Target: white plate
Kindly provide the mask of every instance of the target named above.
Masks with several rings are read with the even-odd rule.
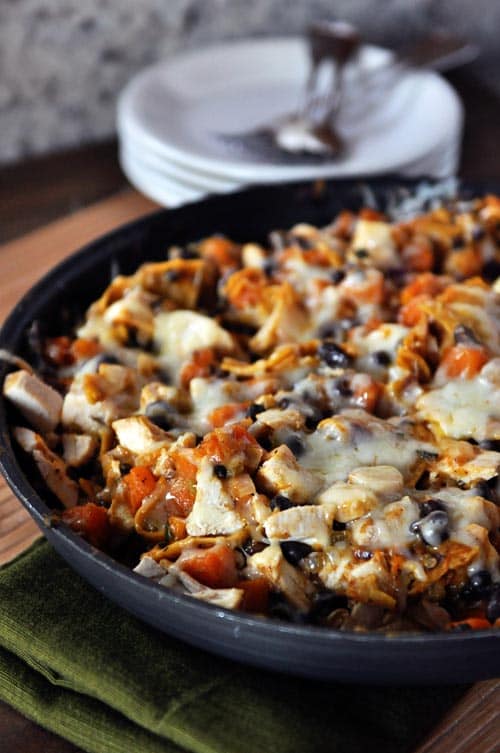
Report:
[[[245,131],[296,109],[308,70],[306,45],[302,38],[268,38],[239,41],[184,54],[151,67],[132,80],[120,96],[118,108],[118,132],[146,145],[150,151],[181,166],[244,183],[397,172],[401,165],[418,161],[460,131],[462,120],[462,107],[453,89],[437,74],[427,71],[409,71],[393,82],[389,89],[381,92],[378,105],[363,112],[363,97],[350,96],[349,105],[344,111],[344,122],[339,124],[348,145],[348,155],[340,161],[317,165],[278,165],[235,154],[216,134]],[[368,69],[381,65],[387,58],[387,51],[366,46],[363,50],[363,68]]]
[[[120,150],[119,159],[122,169],[132,185],[141,192],[160,204],[170,208],[174,208],[190,202],[199,200],[209,192],[205,190],[198,190],[189,187],[158,173],[135,160],[131,159],[124,150]]]
[[[156,173],[159,177],[164,176],[168,179],[198,190],[211,193],[224,193],[237,189],[242,183],[201,172],[166,159],[149,149],[141,142],[137,142],[133,139],[124,138],[119,141],[121,154],[126,154],[128,163],[135,163],[142,166],[149,171]]]

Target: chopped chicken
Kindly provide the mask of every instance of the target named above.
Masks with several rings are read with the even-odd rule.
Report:
[[[120,445],[134,454],[140,455],[156,451],[172,443],[172,438],[164,431],[150,421],[147,417],[140,415],[136,415],[114,421],[111,426],[116,433]]]
[[[269,459],[264,462],[257,473],[257,480],[266,492],[275,495],[279,494],[287,497],[295,503],[300,504],[312,499],[320,486],[320,481],[311,473],[305,469],[300,467],[291,450],[285,445],[281,445],[270,453]]]
[[[197,476],[197,484],[195,501],[192,509],[186,520],[186,529],[188,534],[194,536],[231,534],[246,527],[246,521],[236,512],[234,502],[230,495],[226,491],[222,482],[215,476],[212,463],[205,457],[202,461]]]
[[[321,548],[326,548],[330,543],[330,527],[327,522],[324,509],[319,506],[312,505],[302,506],[297,505],[291,508],[275,512],[268,517],[265,523],[266,536],[270,539],[276,539],[285,540],[290,538],[302,541]]]
[[[90,461],[94,455],[98,446],[98,442],[95,437],[87,435],[71,434],[67,433],[62,435],[63,451],[63,456],[64,460],[68,466],[77,467],[81,466]]]
[[[6,377],[3,388],[3,393],[19,410],[35,429],[44,433],[48,433],[54,430],[60,420],[63,400],[59,393],[36,376],[24,370],[9,373]]]
[[[62,459],[49,449],[40,435],[26,428],[16,427],[13,432],[16,440],[26,453],[31,454],[44,480],[49,488],[58,498],[66,508],[74,507],[78,500],[78,485],[67,476],[66,466]]]

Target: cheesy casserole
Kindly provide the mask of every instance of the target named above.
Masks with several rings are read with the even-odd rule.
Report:
[[[454,201],[407,220],[392,221],[374,209],[343,211],[322,229],[305,224],[271,234],[267,246],[215,236],[167,251],[165,261],[143,264],[132,276],[116,276],[71,336],[45,337],[39,322],[30,331],[36,360],[7,375],[3,393],[19,411],[13,437],[35,464],[53,498],[54,522],[63,521],[94,545],[127,562],[146,578],[219,606],[342,630],[465,630],[500,626],[499,509],[500,425],[500,198],[489,196],[471,201]]]

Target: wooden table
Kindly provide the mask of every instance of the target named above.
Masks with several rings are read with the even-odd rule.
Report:
[[[67,154],[35,160],[27,164],[5,169],[0,173],[0,244],[64,215],[70,216],[3,246],[0,250],[0,321],[15,301],[41,274],[58,260],[89,240],[130,219],[150,211],[155,207],[153,203],[129,189],[116,161],[116,143],[112,142]],[[442,721],[416,753],[496,753],[500,736],[500,683],[495,680],[476,684]],[[461,173],[467,179],[500,177],[500,100],[464,73],[453,75],[453,82],[461,94],[467,113]],[[0,703],[0,751],[8,753],[81,753],[72,745],[32,723],[5,704]],[[0,481],[0,513],[12,503],[10,494]],[[18,545],[14,537],[4,551],[12,554]],[[85,209],[80,207],[112,195],[108,199]]]

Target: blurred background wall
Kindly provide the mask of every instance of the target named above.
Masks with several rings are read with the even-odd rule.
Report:
[[[114,112],[117,93],[136,71],[152,62],[184,49],[191,49],[218,40],[254,35],[299,33],[310,20],[324,17],[350,20],[361,28],[367,40],[390,44],[437,26],[464,35],[480,44],[483,52],[480,60],[474,64],[479,77],[500,92],[500,45],[498,39],[500,28],[500,0],[0,0],[0,163],[6,164],[26,157],[108,137],[114,132]]]

